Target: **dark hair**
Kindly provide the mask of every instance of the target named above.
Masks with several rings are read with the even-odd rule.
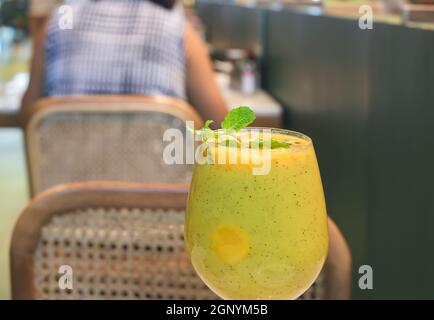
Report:
[[[139,0],[142,1],[149,1],[156,4],[161,6],[167,9],[172,9],[176,3],[177,0]],[[99,1],[97,0],[92,0],[95,1]]]
[[[162,6],[167,9],[172,9],[175,4],[176,4],[176,0],[148,0],[154,3]]]

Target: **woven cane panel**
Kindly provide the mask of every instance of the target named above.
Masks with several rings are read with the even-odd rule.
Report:
[[[121,210],[89,209],[56,216],[44,227],[35,253],[33,268],[36,299],[213,299],[217,298],[197,276],[184,249],[183,232],[184,213],[179,211],[147,210]],[[73,271],[73,290],[60,290],[58,280],[58,270],[61,265],[69,265]]]
[[[34,282],[36,299],[219,299],[204,284],[196,274],[184,249],[183,232],[183,223],[184,213],[180,211],[148,210],[125,210],[88,209],[56,216],[42,229],[41,236],[34,257]],[[60,290],[59,285],[59,268],[63,265],[71,266],[73,273],[73,290]],[[324,278],[322,273],[315,283],[300,299],[322,299],[324,294]]]
[[[181,183],[190,181],[192,169],[191,165],[167,165],[163,160],[163,150],[170,142],[163,142],[163,134],[167,129],[176,128],[185,133],[185,121],[168,114],[149,111],[125,114],[103,113],[82,113],[52,114],[43,119],[37,127],[36,142],[36,155],[32,160],[32,172],[36,179],[36,193],[53,186],[64,183],[82,181],[103,180],[141,182]]]

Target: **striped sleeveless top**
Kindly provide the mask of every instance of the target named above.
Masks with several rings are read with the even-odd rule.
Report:
[[[59,9],[55,11],[48,26],[45,48],[45,87],[46,95],[51,96],[82,94],[125,94],[164,95],[186,100],[185,78],[186,74],[186,62],[184,40],[185,17],[182,7],[178,5],[169,10],[145,0],[82,0],[77,2],[71,1],[69,6],[72,10],[72,29],[65,29],[65,11]]]

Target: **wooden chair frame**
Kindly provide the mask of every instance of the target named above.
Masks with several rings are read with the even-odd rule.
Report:
[[[12,237],[10,253],[12,293],[12,298],[20,300],[35,299],[33,272],[33,256],[36,250],[43,226],[47,224],[54,216],[70,212],[82,208],[122,208],[126,207],[143,208],[157,208],[181,210],[185,209],[188,193],[188,186],[183,184],[174,185],[113,182],[83,182],[59,186],[46,191],[37,196],[22,213],[17,222]],[[329,254],[325,266],[325,299],[350,299],[351,257],[346,241],[333,221],[329,218]]]
[[[32,170],[34,162],[38,163],[39,157],[37,138],[37,128],[39,123],[46,117],[56,114],[77,113],[96,113],[94,112],[126,114],[131,113],[153,111],[168,114],[181,119],[194,121],[196,127],[200,127],[204,124],[199,114],[190,105],[183,101],[168,97],[158,96],[70,96],[50,98],[45,98],[36,102],[32,109],[31,117],[27,120],[25,137],[26,141],[27,171],[28,170],[30,194],[34,196],[41,180],[37,173],[37,170]],[[119,104],[125,104],[120,109]]]
[[[42,228],[55,216],[70,212],[83,207],[96,208],[106,207],[111,208],[117,208],[132,207],[142,209],[151,208],[157,208],[181,210],[185,209],[187,198],[188,186],[183,184],[174,185],[113,182],[88,182],[86,183],[75,183],[59,186],[46,191],[37,196],[23,212],[16,224],[12,237],[10,253],[12,293],[12,299],[25,300],[34,299],[33,276],[32,268],[33,264],[32,258],[38,244]]]

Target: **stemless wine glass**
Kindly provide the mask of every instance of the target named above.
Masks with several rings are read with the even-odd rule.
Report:
[[[259,133],[269,130],[273,142],[289,144],[289,148],[272,147],[259,149],[248,161],[240,161],[222,164],[215,163],[196,164],[190,190],[186,215],[185,232],[186,246],[195,270],[208,287],[224,299],[295,299],[307,290],[317,278],[326,258],[328,247],[327,217],[323,190],[317,161],[311,139],[303,134],[287,130],[259,128],[247,128],[238,133],[239,137],[252,132]],[[255,174],[253,170],[258,156],[269,159],[270,170],[264,174]],[[250,146],[251,140],[247,145],[234,147],[224,146],[228,154]]]

